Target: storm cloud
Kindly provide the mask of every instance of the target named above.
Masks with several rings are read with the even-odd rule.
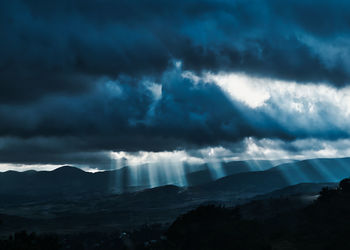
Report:
[[[208,147],[239,145],[248,138],[280,140],[286,143],[310,139],[334,141],[349,138],[349,96],[348,85],[350,77],[350,15],[350,3],[346,1],[228,1],[200,0],[160,1],[101,1],[87,0],[68,1],[15,0],[0,2],[0,162],[17,163],[60,163],[108,165],[108,151],[155,151],[190,150]],[[266,92],[260,103],[249,105],[238,94],[248,84],[224,84],[222,76],[247,76],[256,88]],[[319,89],[332,94],[329,98]],[[287,91],[273,91],[279,87]]]

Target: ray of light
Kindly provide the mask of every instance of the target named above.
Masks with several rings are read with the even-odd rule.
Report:
[[[213,160],[208,162],[208,167],[212,177],[215,180],[223,177],[226,176],[226,175],[223,169],[222,164],[222,163],[218,161]]]

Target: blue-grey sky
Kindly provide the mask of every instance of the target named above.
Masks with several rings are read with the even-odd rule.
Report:
[[[350,1],[240,0],[233,1],[215,0],[181,0],[177,1],[141,0],[132,1],[64,0],[13,0],[0,2],[0,166],[45,165],[69,164],[104,169],[109,168],[111,155],[120,156],[139,163],[172,153],[175,160],[180,153],[186,161],[206,159],[211,155],[227,159],[266,158],[266,159],[350,156],[349,146],[350,124]]]

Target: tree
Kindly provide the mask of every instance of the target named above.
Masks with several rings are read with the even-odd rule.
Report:
[[[347,179],[343,179],[339,184],[339,188],[342,192],[346,193],[350,193],[350,178],[345,178]]]

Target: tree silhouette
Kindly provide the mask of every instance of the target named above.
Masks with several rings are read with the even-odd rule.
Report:
[[[339,189],[344,193],[350,193],[350,178],[345,178],[347,179],[343,179],[339,184]]]

